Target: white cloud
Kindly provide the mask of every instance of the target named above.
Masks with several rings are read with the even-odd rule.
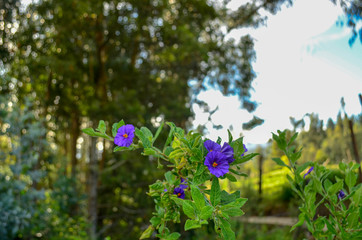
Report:
[[[214,123],[224,125],[224,129],[220,131],[213,130],[211,124],[206,125],[209,131],[208,137],[215,139],[220,135],[225,141],[227,137],[226,129],[232,124],[234,129],[233,133],[236,137],[242,132],[247,143],[260,144],[265,143],[271,136],[271,132],[291,127],[289,117],[302,118],[304,114],[314,112],[319,114],[320,118],[326,120],[330,117],[334,118],[340,109],[340,100],[343,96],[347,104],[346,109],[349,114],[358,114],[361,110],[358,100],[358,95],[362,88],[360,77],[362,73],[361,69],[352,66],[362,66],[362,59],[358,57],[354,58],[357,63],[346,59],[345,52],[356,55],[362,48],[349,49],[348,42],[348,30],[342,29],[327,32],[327,30],[334,26],[338,16],[342,14],[342,10],[327,0],[322,1],[308,0],[296,0],[292,8],[285,8],[275,16],[270,16],[266,27],[250,31],[252,35],[256,40],[255,46],[257,57],[254,68],[257,73],[257,77],[253,85],[255,92],[251,95],[260,105],[254,114],[266,120],[264,124],[250,131],[243,131],[241,125],[251,119],[252,115],[240,109],[240,103],[236,97],[222,97],[220,92],[212,91],[203,94],[199,97],[213,106],[219,105],[219,111],[214,114],[213,119]],[[332,52],[327,57],[307,51],[307,49],[317,49],[329,42],[334,41],[340,38],[347,38],[342,48],[344,52],[327,49],[323,50]],[[200,122],[200,113],[195,109],[196,115],[195,124],[205,123],[205,118]],[[237,34],[246,33],[246,30],[233,31],[230,35],[238,39]]]

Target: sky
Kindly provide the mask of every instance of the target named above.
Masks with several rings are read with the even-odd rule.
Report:
[[[346,111],[348,115],[361,113],[361,106],[357,95],[362,92],[362,44],[357,40],[351,48],[348,43],[351,33],[349,28],[336,26],[336,22],[343,14],[342,10],[334,5],[328,0],[295,0],[292,7],[284,7],[275,15],[269,15],[266,26],[257,29],[237,30],[231,32],[228,37],[238,39],[242,34],[249,33],[255,40],[256,61],[252,64],[257,75],[253,84],[252,99],[259,104],[255,112],[251,114],[240,108],[240,102],[236,96],[225,97],[216,90],[210,89],[199,94],[198,98],[208,103],[211,109],[218,107],[218,111],[211,117],[214,124],[225,126],[220,130],[213,129],[212,124],[208,122],[206,114],[196,105],[192,106],[195,113],[194,126],[200,125],[206,125],[207,130],[206,137],[215,140],[220,136],[225,142],[227,138],[227,129],[232,128],[232,133],[234,137],[244,136],[244,141],[247,145],[264,144],[271,138],[271,132],[286,129],[292,129],[289,117],[300,119],[307,113],[316,113],[325,122],[331,117],[334,121],[341,108],[340,99],[344,97],[346,105]],[[242,124],[252,119],[253,114],[265,120],[264,124],[249,131],[242,130]],[[229,4],[230,9],[235,9],[245,0],[233,0]]]

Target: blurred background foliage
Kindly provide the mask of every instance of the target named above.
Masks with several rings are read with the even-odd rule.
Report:
[[[253,112],[258,105],[250,99],[251,84],[255,77],[252,65],[255,55],[252,38],[246,34],[238,40],[225,40],[226,34],[236,28],[257,27],[266,22],[266,13],[277,13],[282,4],[292,5],[292,0],[271,0],[249,1],[233,12],[226,8],[227,1],[187,0],[150,0],[106,1],[92,0],[34,1],[4,0],[0,2],[0,193],[0,239],[137,239],[148,223],[154,204],[146,194],[149,184],[162,177],[164,170],[157,168],[157,160],[144,157],[138,153],[112,153],[113,144],[83,135],[79,129],[96,126],[101,118],[109,125],[122,119],[139,127],[157,128],[163,120],[172,121],[181,127],[189,128],[192,117],[191,104],[196,103],[212,114],[207,103],[197,100],[197,94],[210,85],[227,95],[239,95],[241,107]],[[271,158],[282,155],[273,143],[255,148],[264,158],[244,166],[249,178],[241,177],[237,184],[223,183],[231,189],[242,189],[242,195],[249,198],[246,215],[262,215],[293,216],[296,212],[294,196],[285,181],[285,172],[272,163]],[[353,118],[357,143],[362,141],[362,116],[348,117],[341,112],[336,121],[330,120],[325,127],[315,114],[306,115],[311,125],[305,127],[304,120],[294,120],[296,130],[302,131],[297,145],[305,147],[303,158],[333,165],[341,161],[354,161],[347,120]],[[284,239],[297,238],[298,234],[290,234],[288,228],[248,224],[235,221],[239,239]],[[362,34],[355,23],[361,19],[361,7],[356,0],[347,5],[339,1],[349,19],[348,25],[352,30],[351,44]],[[212,239],[212,228],[183,233],[183,239]],[[253,122],[245,123],[246,129],[261,124],[263,120],[255,116]],[[165,137],[159,139],[159,145]]]

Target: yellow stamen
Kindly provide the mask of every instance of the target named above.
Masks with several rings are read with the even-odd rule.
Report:
[[[126,133],[122,136],[125,138],[129,137],[128,136]]]
[[[181,194],[182,193],[178,193],[177,196],[180,196]]]
[[[219,165],[215,162],[211,165],[214,167],[218,166]]]

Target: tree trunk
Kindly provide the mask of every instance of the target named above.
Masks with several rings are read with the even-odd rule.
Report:
[[[88,205],[89,221],[90,225],[89,232],[90,238],[91,240],[95,240],[97,235],[97,193],[98,171],[98,159],[97,155],[96,146],[97,138],[93,137],[90,137],[90,142],[89,157],[88,190],[89,188],[88,199]]]
[[[259,180],[258,187],[259,201],[263,200],[262,199],[262,168],[263,160],[263,156],[264,155],[260,154],[259,159]]]
[[[354,154],[355,160],[359,165],[360,163],[360,162],[358,150],[356,139],[354,133],[353,127],[353,123],[352,119],[348,119],[349,127],[351,135],[352,146]],[[362,183],[362,176],[361,165],[358,170],[359,172],[359,182]]]
[[[76,179],[77,171],[77,166],[78,162],[76,157],[77,149],[77,140],[80,134],[79,119],[79,117],[77,113],[76,112],[72,115],[71,124],[71,150],[70,148],[71,154],[71,177],[75,179]]]

